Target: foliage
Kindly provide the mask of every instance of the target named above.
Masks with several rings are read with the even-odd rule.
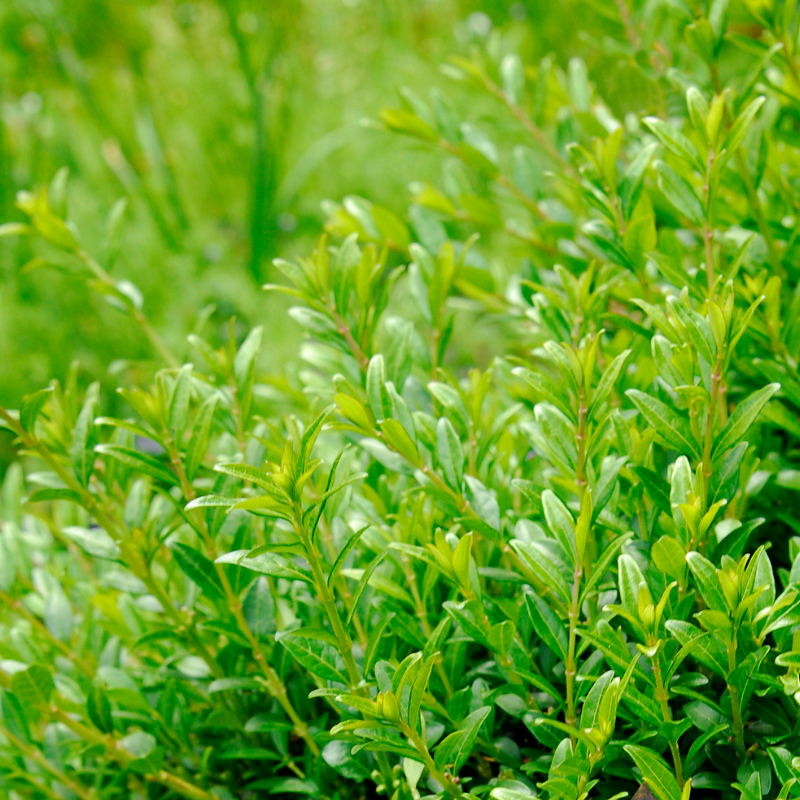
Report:
[[[458,0],[439,0],[434,10],[414,0],[377,0],[370,4],[322,0],[200,0],[196,3],[167,0],[7,0],[0,5],[0,219],[23,221],[14,206],[16,192],[50,180],[61,167],[69,169],[69,190],[62,200],[84,243],[109,272],[124,276],[140,288],[152,324],[177,351],[205,306],[215,305],[206,333],[222,342],[231,315],[245,328],[277,311],[274,300],[257,291],[275,255],[301,251],[315,240],[321,219],[320,201],[369,186],[382,141],[358,122],[367,114],[376,112],[396,82],[428,81],[424,60],[445,58],[452,45],[448,32],[466,10]],[[51,248],[32,247],[26,239],[0,242],[0,342],[5,356],[0,367],[0,401],[13,406],[52,377],[65,378],[71,361],[80,360],[88,383],[97,378],[111,392],[116,381],[150,379],[147,342],[119,322],[114,311],[86,294],[71,274],[73,264]],[[386,169],[380,187],[380,198],[403,196],[403,173]],[[265,356],[275,368],[295,348],[296,336]],[[105,371],[115,361],[117,378]]]
[[[711,791],[730,798],[795,797],[800,791],[800,519],[796,510],[798,434],[797,152],[793,129],[800,93],[795,4],[714,2],[696,12],[683,2],[593,6],[619,18],[593,48],[634,73],[647,101],[621,116],[604,101],[583,59],[526,65],[501,35],[444,67],[471,100],[462,106],[437,89],[426,100],[407,89],[377,123],[442,156],[442,180],[412,184],[412,205],[400,216],[370,196],[328,205],[327,231],[308,258],[274,262],[285,281],[264,287],[294,298],[289,314],[306,332],[299,369],[266,375],[257,364],[270,332],[258,328],[219,347],[193,334],[191,363],[175,357],[146,317],[136,292],[84,250],[58,211],[58,185],[17,198],[28,221],[1,229],[57,247],[141,330],[165,365],[149,387],[121,387],[126,413],[105,417],[98,386],[81,393],[74,372],[0,414],[19,444],[20,460],[5,477],[0,544],[1,784],[11,797],[391,797],[548,798],[621,797],[644,782],[657,800],[681,800]]]

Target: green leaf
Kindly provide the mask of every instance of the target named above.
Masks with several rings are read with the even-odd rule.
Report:
[[[242,550],[237,550],[222,555],[215,559],[215,563],[224,564],[235,564],[253,571],[279,578],[285,578],[291,580],[300,580],[312,582],[311,576],[288,560],[275,553],[262,553],[252,557],[247,556],[250,551]]]
[[[699,553],[693,551],[686,554],[686,560],[697,584],[699,590],[709,609],[727,612],[727,606],[714,565]]]
[[[89,554],[101,558],[115,560],[120,557],[121,552],[115,541],[105,531],[98,527],[90,528],[84,528],[76,526],[69,526],[63,529],[62,533],[77,544]]]
[[[275,605],[267,578],[262,575],[255,580],[245,596],[242,607],[242,612],[250,630],[258,639],[274,632],[276,626],[275,611]]]
[[[657,473],[645,467],[632,466],[631,470],[639,479],[645,487],[649,496],[660,511],[668,516],[672,517],[672,510],[670,498],[670,486],[668,482]]]
[[[260,351],[263,334],[263,328],[260,326],[252,329],[237,351],[234,361],[234,374],[241,393],[246,386],[250,379],[255,363],[255,361]]]
[[[34,664],[24,670],[16,673],[11,678],[11,689],[23,707],[30,707],[38,709],[45,708],[48,704],[54,688],[54,682],[49,670],[41,664]]]
[[[470,756],[481,726],[492,710],[492,706],[484,706],[471,713],[464,721],[457,731],[449,735],[435,748],[435,764],[440,771],[449,766],[449,772],[453,775],[457,775]]]
[[[168,426],[173,434],[176,446],[180,447],[184,430],[187,423],[189,406],[192,388],[192,364],[186,364],[181,369],[178,374],[170,402],[168,414]]]
[[[414,681],[411,691],[408,708],[407,719],[409,725],[412,731],[418,732],[420,727],[420,712],[423,696],[428,684],[429,679],[438,657],[440,653],[436,652],[430,655],[424,660]]]
[[[525,598],[525,606],[534,628],[539,638],[543,640],[551,650],[566,663],[568,645],[566,633],[564,629],[564,623],[553,611],[544,599],[533,593],[526,593]]]
[[[597,561],[592,564],[590,572],[582,588],[580,599],[581,606],[588,597],[595,587],[603,578],[607,573],[618,550],[634,535],[629,533],[617,537],[610,543]]]
[[[588,412],[588,419],[595,419],[598,411],[608,399],[617,382],[622,371],[632,351],[627,349],[614,358],[604,372],[594,392]]]
[[[741,440],[755,421],[761,411],[768,401],[780,388],[780,383],[772,383],[752,394],[739,404],[729,418],[725,426],[716,440],[714,446],[714,454],[721,454],[726,452]]]
[[[185,510],[189,511],[196,508],[229,508],[234,506],[240,502],[240,498],[233,498],[210,494],[198,497],[186,505]]]
[[[512,548],[520,557],[525,565],[533,572],[537,579],[564,601],[569,603],[570,595],[570,588],[564,576],[554,558],[547,549],[545,543],[535,541],[531,542],[514,539],[511,543]]]
[[[639,588],[641,584],[648,585],[644,576],[634,558],[626,553],[619,556],[618,563],[618,580],[621,604],[634,619],[638,619],[638,606]]]
[[[555,494],[549,489],[542,492],[542,503],[544,515],[549,528],[561,545],[565,554],[575,559],[575,521],[567,508]]]
[[[384,125],[390,130],[410,135],[427,141],[434,142],[438,139],[438,135],[431,127],[412,112],[401,109],[388,109],[382,109],[379,116]]]
[[[658,146],[657,142],[653,142],[640,149],[630,162],[624,173],[619,188],[619,194],[622,206],[623,215],[626,220],[630,219],[641,195],[644,179],[654,153]]]
[[[136,470],[157,480],[177,486],[179,482],[175,475],[160,461],[152,456],[140,452],[132,448],[114,444],[99,444],[94,447],[94,452],[110,457]]]
[[[164,749],[157,746],[157,740],[153,735],[142,731],[135,731],[119,741],[117,746],[134,757],[127,765],[128,769],[139,774],[145,774],[158,772],[164,759]]]
[[[700,453],[689,423],[675,411],[661,401],[636,389],[630,389],[625,392],[645,419],[667,443],[680,453],[700,458]]]
[[[656,117],[648,116],[642,120],[666,148],[688,164],[702,172],[705,167],[700,160],[697,150],[690,140],[674,127],[668,123]]]
[[[385,632],[387,627],[392,620],[394,614],[390,612],[381,616],[379,621],[370,633],[366,648],[364,654],[364,660],[363,673],[366,677],[371,672],[377,660]]]
[[[744,552],[748,540],[750,535],[754,530],[765,522],[765,518],[758,517],[739,525],[722,538],[712,550],[711,554],[715,562],[719,562],[724,554],[734,559],[740,558]]]
[[[668,303],[669,307],[677,317],[684,327],[693,346],[703,357],[710,366],[714,366],[716,362],[717,348],[709,322],[674,296],[669,298]]]
[[[348,555],[359,540],[363,533],[371,527],[371,525],[365,525],[353,534],[339,553],[329,573],[327,580],[328,585],[332,586],[337,574],[339,573]]]
[[[659,187],[669,202],[676,208],[679,213],[698,226],[703,225],[704,215],[703,207],[696,193],[689,183],[664,162],[656,160],[653,165],[658,177]]]
[[[225,595],[221,580],[214,566],[213,562],[197,550],[187,545],[178,543],[172,546],[172,553],[182,572],[191,580],[211,599],[223,599]]]
[[[625,750],[635,762],[648,786],[658,800],[681,800],[681,791],[671,771],[664,760],[650,749],[636,745],[624,745]]]
[[[411,438],[400,422],[394,419],[385,419],[379,426],[387,443],[393,449],[414,466],[419,463],[419,454],[416,443]]]
[[[24,742],[30,742],[30,732],[27,717],[20,702],[15,695],[7,691],[0,696],[0,709],[4,726],[12,734]]]
[[[239,677],[232,677],[214,680],[208,687],[208,692],[212,694],[217,692],[234,690],[257,691],[265,691],[266,689],[263,683],[253,678]]]
[[[311,672],[324,680],[334,681],[345,684],[347,680],[337,666],[337,654],[332,646],[320,640],[295,635],[291,632],[281,631],[276,634],[276,639],[289,653],[296,661]]]
[[[689,623],[678,620],[668,620],[665,627],[681,645],[681,649],[672,661],[673,665],[668,673],[667,680],[671,677],[673,671],[684,657],[691,655],[700,664],[704,665],[721,677],[727,678],[728,669],[727,662],[727,654],[721,642],[707,633],[703,633],[695,626]]]
[[[64,500],[80,504],[82,498],[77,492],[72,490],[59,488],[52,488],[48,489],[43,489],[32,492],[27,499],[28,503],[48,502]]]
[[[347,626],[350,625],[355,614],[359,602],[375,570],[388,554],[388,551],[384,551],[375,557],[364,571],[353,595],[347,620]]]
[[[92,723],[103,733],[113,733],[114,729],[114,723],[111,704],[105,691],[101,686],[93,685],[90,690],[87,699],[87,712]]]
[[[766,100],[765,96],[761,95],[752,100],[744,110],[739,114],[727,135],[723,147],[727,152],[728,155],[732,155],[738,148],[741,144],[746,134],[751,127],[756,115]]]
[[[250,482],[269,492],[277,497],[284,497],[285,495],[277,489],[273,481],[264,471],[250,465],[237,462],[231,463],[218,463],[214,465],[214,471],[226,475],[233,477],[245,482]]]
[[[59,641],[68,641],[72,632],[73,622],[73,613],[72,604],[60,584],[55,584],[50,590],[44,610],[44,624],[50,634]]]
[[[443,416],[437,423],[437,455],[440,466],[449,485],[456,491],[460,491],[463,479],[464,463],[464,454],[460,439],[451,422]]]
[[[480,519],[489,529],[481,531],[486,535],[493,536],[495,532],[500,530],[500,510],[495,492],[489,489],[478,479],[470,475],[466,475],[465,480],[467,487],[467,498]]]
[[[51,386],[46,388],[25,396],[20,407],[19,416],[19,421],[23,428],[30,433],[34,432],[35,423],[42,409],[53,392],[53,387]]]
[[[686,553],[683,547],[675,538],[665,535],[655,542],[651,549],[651,559],[656,568],[671,578],[681,581],[686,571]]]
[[[70,456],[74,473],[79,482],[86,488],[94,465],[94,452],[96,440],[96,434],[94,422],[99,396],[99,383],[94,382],[88,389],[73,432],[72,443],[70,449]]]
[[[186,474],[189,481],[194,479],[207,451],[213,417],[217,401],[217,396],[213,395],[202,403],[197,414],[189,441],[186,447],[185,468]]]
[[[525,81],[524,67],[521,58],[515,53],[510,53],[504,57],[500,65],[500,74],[502,79],[503,89],[505,95],[509,102],[515,105],[519,103],[521,93],[524,87]]]

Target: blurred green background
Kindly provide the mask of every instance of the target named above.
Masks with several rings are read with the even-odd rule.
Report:
[[[438,73],[438,65],[478,40],[515,47],[529,63],[550,52],[563,64],[587,45],[583,30],[621,25],[613,3],[471,2],[464,0],[199,0],[195,3],[152,0],[5,0],[0,6],[0,221],[23,219],[14,206],[15,192],[49,182],[61,167],[69,168],[67,215],[79,229],[82,245],[116,276],[128,278],[143,292],[147,315],[178,354],[203,308],[215,304],[204,334],[224,342],[228,318],[235,315],[244,327],[267,325],[266,358],[276,365],[293,353],[298,332],[283,313],[284,301],[258,290],[272,276],[271,258],[305,252],[321,231],[323,201],[359,193],[402,214],[408,201],[407,180],[438,171],[438,156],[361,123],[394,102],[399,84],[424,91],[438,83],[459,101],[459,88]],[[32,269],[31,259],[42,254],[26,238],[0,238],[0,402],[14,408],[25,394],[66,373],[72,360],[80,360],[83,378],[105,378],[110,387],[109,364],[149,358],[149,348],[139,331],[78,279],[53,269]],[[635,96],[635,87],[625,84],[624,65],[592,75],[621,97]],[[122,197],[128,202],[117,236],[107,236],[108,213]]]

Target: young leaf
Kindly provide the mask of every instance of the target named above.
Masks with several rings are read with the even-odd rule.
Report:
[[[671,771],[662,758],[648,748],[630,744],[623,747],[635,762],[647,784],[658,800],[681,800],[681,791]]]
[[[780,383],[772,383],[752,394],[738,405],[728,420],[715,442],[714,449],[714,454],[723,454],[738,443],[745,435],[758,416],[762,409],[773,395],[780,389]]]
[[[201,553],[192,547],[180,543],[172,546],[172,553],[181,570],[211,599],[224,599],[224,592],[221,580],[212,562]]]
[[[464,721],[458,730],[445,738],[437,747],[435,751],[435,764],[440,770],[449,767],[448,771],[453,775],[457,775],[468,759],[471,753],[480,728],[486,718],[492,710],[491,706],[484,706],[471,713]]]
[[[700,453],[689,423],[675,411],[661,401],[636,389],[628,389],[626,394],[646,420],[667,443],[681,453],[699,458]]]

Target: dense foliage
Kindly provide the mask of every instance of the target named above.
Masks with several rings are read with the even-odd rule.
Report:
[[[163,366],[150,385],[121,387],[114,417],[96,382],[82,392],[76,369],[0,415],[20,454],[4,479],[0,541],[0,787],[12,798],[362,798],[472,797],[498,800],[618,798],[646,783],[657,800],[713,795],[752,800],[800,795],[800,602],[798,242],[799,12],[793,2],[595,4],[614,23],[590,45],[631,87],[627,101],[605,102],[584,59],[526,64],[500,35],[445,66],[463,103],[435,87],[425,98],[407,89],[377,124],[395,133],[387,158],[411,145],[441,155],[442,180],[413,182],[406,214],[354,194],[328,207],[327,231],[307,258],[275,261],[281,280],[264,288],[291,296],[290,316],[307,333],[295,365],[265,375],[257,359],[281,325],[241,333],[233,321],[223,347],[205,339],[202,321],[189,339],[190,361],[169,347],[146,315],[139,291],[82,246],[75,226],[62,217],[65,178],[17,196],[24,218],[0,229],[60,256],[148,340]]]

